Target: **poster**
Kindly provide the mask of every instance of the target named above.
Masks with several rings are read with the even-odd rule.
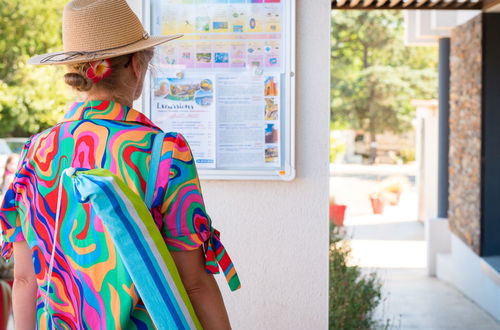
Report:
[[[177,0],[163,1],[157,0],[153,2],[155,16],[152,20],[152,33],[164,35],[181,33],[185,36],[172,44],[178,49],[175,53],[176,59],[169,58],[170,62],[181,63],[185,64],[188,69],[193,67],[193,58],[200,68],[214,68],[221,69],[230,68],[244,70],[259,65],[269,70],[283,72],[282,26],[283,4],[278,0]],[[163,46],[162,51],[162,56],[172,56],[166,50],[169,46]],[[187,57],[191,60],[186,61],[186,48],[188,53],[196,52],[194,56]],[[217,53],[217,59],[225,62],[215,61]]]
[[[182,38],[157,48],[154,64],[161,70],[153,70],[151,104],[152,120],[164,130],[181,132],[188,140],[199,168],[212,169],[280,169],[282,165],[282,90],[284,67],[283,17],[284,5],[280,0],[153,0],[152,33],[163,35],[184,33]]]
[[[155,110],[151,119],[165,131],[170,132],[170,131],[182,133],[187,140],[191,148],[198,168],[215,168],[215,99],[216,91],[214,87],[214,77],[210,75],[205,75],[201,76],[192,76],[188,78],[166,77],[155,77],[154,82],[152,106]]]
[[[251,76],[242,78],[240,75],[218,75],[216,82],[219,92],[217,96],[217,162],[219,167],[226,168],[234,168],[242,166],[249,167],[259,167],[279,164],[279,137],[280,123],[277,119],[277,113],[279,109],[278,95],[276,78],[272,76]],[[268,105],[269,100],[274,102],[270,109]],[[269,156],[272,150],[273,155]]]

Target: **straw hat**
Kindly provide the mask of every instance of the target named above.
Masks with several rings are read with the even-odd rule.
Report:
[[[109,58],[132,53],[155,46],[168,41],[181,37],[182,35],[149,36],[136,15],[130,8],[125,0],[73,0],[64,7],[63,16],[63,47],[64,51],[39,55],[29,58],[28,64],[41,65],[66,64],[86,62]]]

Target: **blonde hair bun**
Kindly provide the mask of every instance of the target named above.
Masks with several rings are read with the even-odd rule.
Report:
[[[81,73],[69,72],[71,73],[66,73],[64,76],[65,83],[72,87],[81,92],[85,91],[89,91],[92,87],[93,82],[89,79],[80,74]]]

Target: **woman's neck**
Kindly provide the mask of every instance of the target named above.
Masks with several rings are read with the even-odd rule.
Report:
[[[113,101],[129,107],[132,107],[133,103],[133,98],[131,97],[127,97],[125,98],[113,96],[107,93],[101,93],[95,92],[97,93],[87,94],[83,94],[82,97],[82,101],[86,102],[90,101],[105,100]]]

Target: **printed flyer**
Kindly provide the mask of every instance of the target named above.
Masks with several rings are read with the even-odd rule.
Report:
[[[198,168],[215,168],[215,163],[216,143],[215,139],[216,135],[215,130],[215,96],[214,77],[209,75],[202,76],[192,76],[188,78],[173,78],[155,77],[152,100],[152,120],[165,131],[173,131],[182,133],[190,144]]]
[[[183,37],[177,41],[159,47],[161,60],[168,63],[185,65],[186,70],[196,68],[226,70],[230,68],[234,70],[247,70],[254,67],[260,67],[274,71],[283,72],[282,18],[283,12],[283,4],[276,0],[221,1],[217,0],[180,0],[160,1],[153,1],[155,7],[153,12],[158,13],[152,20],[153,33],[164,35],[182,33]]]
[[[279,108],[277,76],[257,76],[243,77],[236,75],[219,75],[216,82],[218,87],[217,102],[217,166],[222,168],[227,167],[231,168],[246,167],[270,167],[279,165],[280,159],[279,154],[280,148],[279,141],[280,123],[278,119]]]
[[[152,120],[165,130],[181,132],[188,140],[199,168],[212,169],[280,169],[282,162],[282,114],[281,93],[284,68],[283,14],[284,4],[278,0],[153,0],[152,33],[165,35],[180,33],[185,34],[182,38],[158,47],[154,65],[161,69],[153,71],[153,91],[151,96]]]

